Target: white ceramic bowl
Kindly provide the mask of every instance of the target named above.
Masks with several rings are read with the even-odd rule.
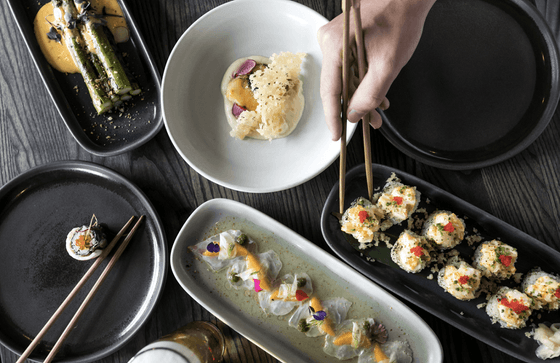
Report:
[[[186,30],[175,46],[167,63],[163,78],[162,99],[164,122],[168,133],[178,152],[192,168],[208,179],[223,186],[240,191],[265,193],[287,189],[298,185],[316,176],[329,166],[339,155],[340,147],[338,142],[333,142],[326,126],[319,91],[322,55],[316,39],[317,29],[328,21],[312,9],[292,1],[280,0],[237,0],[217,7],[200,18]],[[239,140],[229,136],[230,128],[226,119],[220,85],[224,73],[231,63],[239,58],[254,55],[270,56],[283,51],[308,53],[303,65],[302,76],[306,104],[300,123],[293,133],[285,138],[268,141],[251,139]],[[348,124],[348,141],[355,130],[355,124]]]

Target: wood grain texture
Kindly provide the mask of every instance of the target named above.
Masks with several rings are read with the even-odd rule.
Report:
[[[161,218],[170,247],[185,220],[202,203],[213,198],[227,198],[241,202],[257,209],[284,224],[307,239],[329,251],[321,233],[319,222],[322,207],[328,193],[338,178],[337,161],[317,177],[297,187],[282,192],[259,194],[237,192],[210,182],[190,168],[177,153],[164,130],[142,147],[121,155],[105,158],[94,156],[81,149],[66,129],[47,93],[16,27],[6,3],[0,1],[0,55],[0,180],[0,186],[33,167],[60,160],[84,160],[104,165],[118,172],[140,187],[152,202]],[[479,207],[556,249],[560,249],[560,146],[560,116],[557,112],[546,130],[529,148],[513,158],[497,165],[469,172],[449,171],[427,166],[407,157],[386,141],[379,132],[371,132],[373,162],[390,166],[415,175]],[[193,320],[208,320],[216,323],[225,334],[227,345],[226,362],[276,362],[276,360],[218,320],[193,300],[179,285],[170,273],[161,301],[144,327],[124,348],[99,362],[126,362],[145,345]],[[159,69],[162,74],[171,50],[184,31],[200,17],[225,1],[207,0],[172,1],[158,0],[127,1]],[[430,325],[442,343],[446,362],[465,362],[498,363],[519,361],[481,342],[406,302]],[[331,19],[340,13],[340,0],[298,0]],[[560,35],[558,1],[537,0],[537,5],[549,21],[554,34]],[[347,169],[363,163],[362,136],[359,129],[348,146]],[[13,363],[18,356],[0,346],[0,363]]]

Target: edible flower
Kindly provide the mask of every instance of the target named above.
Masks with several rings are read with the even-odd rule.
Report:
[[[241,75],[249,74],[256,65],[256,61],[252,59],[247,59],[238,69],[232,76],[232,78],[235,78]]]
[[[306,293],[305,291],[301,290],[296,290],[296,294],[295,294],[297,302],[298,301],[302,301],[308,299],[309,297]]]
[[[511,263],[512,259],[512,256],[503,255],[499,255],[499,259],[502,264],[507,267],[509,267]]]
[[[326,318],[327,313],[325,311],[321,310],[322,311],[317,311],[314,315],[313,313],[313,317],[315,320],[322,321]]]
[[[444,230],[450,233],[454,232],[454,225],[450,222],[449,222],[444,226]]]
[[[558,288],[555,292],[554,296],[555,295],[559,300],[560,298],[560,288]]]
[[[369,215],[367,211],[363,210],[358,213],[360,223],[364,223],[369,217]]]
[[[395,196],[391,199],[397,203],[397,205],[402,205],[403,201],[403,198],[398,196]]]
[[[469,279],[470,278],[466,275],[463,275],[458,279],[459,283],[463,285],[468,283]]]
[[[527,310],[529,310],[529,307],[519,302],[518,300],[514,299],[512,301],[508,301],[507,298],[502,298],[499,303],[513,310],[518,315]]]
[[[254,288],[255,292],[258,292],[263,290],[260,286],[260,280],[258,279],[253,279],[254,283]]]
[[[247,109],[235,103],[234,102],[232,109],[232,114],[237,118],[239,117],[242,112],[247,111]]]
[[[207,251],[212,253],[216,253],[220,251],[220,245],[212,242],[207,245]]]
[[[423,250],[421,246],[415,246],[410,249],[410,252],[414,254],[415,256],[419,257],[423,255]]]

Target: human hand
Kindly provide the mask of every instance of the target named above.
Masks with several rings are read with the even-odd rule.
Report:
[[[379,108],[383,110],[390,106],[386,96],[388,89],[403,67],[410,59],[419,42],[426,16],[436,0],[361,0],[361,14],[366,60],[368,66],[366,74],[353,93],[349,102],[347,118],[349,122],[357,122],[371,112],[370,124],[375,128],[379,128],[382,122],[381,117],[374,109]],[[320,90],[327,125],[334,141],[341,139],[341,124],[342,60],[344,14],[341,14],[318,30],[318,39],[323,55]],[[355,34],[352,20],[349,31],[352,53],[349,59],[352,61],[356,59]],[[356,70],[356,62],[353,62]]]

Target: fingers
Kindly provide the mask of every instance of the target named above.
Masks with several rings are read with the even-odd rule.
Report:
[[[337,43],[331,39],[331,34],[322,27],[318,34],[318,39],[324,56],[321,70],[320,91],[327,126],[331,134],[333,142],[339,140],[342,132],[341,119],[341,96],[342,86],[340,50],[332,45]]]

